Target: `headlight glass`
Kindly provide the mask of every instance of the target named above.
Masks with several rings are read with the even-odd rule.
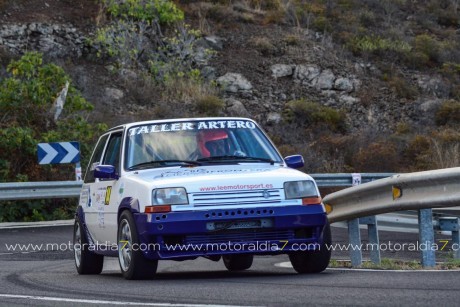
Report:
[[[188,204],[188,200],[187,195],[185,188],[163,188],[161,189],[156,189],[152,191],[152,205],[181,205]]]
[[[317,191],[315,183],[312,181],[308,180],[306,181],[298,181],[286,182],[284,183],[284,187],[285,195],[286,199],[297,199],[309,197],[317,197],[318,195],[318,191]]]

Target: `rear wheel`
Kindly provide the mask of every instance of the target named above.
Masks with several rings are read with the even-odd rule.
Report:
[[[245,270],[250,268],[253,262],[253,255],[247,254],[237,254],[235,255],[226,255],[222,256],[225,267],[230,271],[240,271]]]
[[[122,212],[119,220],[118,233],[118,258],[122,274],[127,279],[152,279],[156,273],[158,262],[157,260],[149,260],[145,258],[140,249],[140,243],[137,232],[137,229],[132,214],[126,210]]]
[[[293,267],[297,272],[302,274],[309,273],[317,273],[321,272],[325,270],[329,264],[331,253],[330,249],[326,248],[331,245],[331,235],[330,226],[328,222],[324,227],[323,234],[323,243],[321,244],[319,249],[311,251],[300,251],[294,252],[289,255],[290,260]]]
[[[83,275],[90,274],[97,274],[101,273],[103,266],[103,256],[90,251],[88,241],[86,237],[81,222],[77,219],[75,220],[74,227],[73,241],[74,251],[74,256],[76,268],[78,273]]]

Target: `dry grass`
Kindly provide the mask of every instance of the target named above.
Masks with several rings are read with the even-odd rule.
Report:
[[[438,169],[456,167],[460,166],[460,143],[456,142],[457,143],[452,143],[444,144],[438,140],[432,139],[432,151],[431,158],[434,168]]]
[[[203,99],[203,97],[217,94],[217,89],[213,86],[200,80],[196,80],[189,78],[178,78],[166,81],[162,89],[161,100],[168,102],[181,102],[185,104],[191,104]]]
[[[267,56],[272,54],[276,52],[276,46],[266,37],[253,37],[248,41],[249,45],[261,53],[262,55]]]

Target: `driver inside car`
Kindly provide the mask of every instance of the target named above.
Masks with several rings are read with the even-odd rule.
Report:
[[[197,133],[197,142],[198,148],[202,157],[221,156],[230,155],[230,146],[229,142],[228,133],[224,130],[204,130]]]

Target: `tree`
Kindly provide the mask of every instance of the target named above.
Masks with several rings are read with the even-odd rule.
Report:
[[[7,68],[10,76],[0,81],[0,181],[53,180],[69,179],[69,172],[65,175],[62,171],[45,167],[38,167],[36,152],[37,144],[41,142],[66,141],[80,141],[82,154],[83,157],[88,157],[89,151],[96,133],[105,128],[105,125],[94,125],[87,123],[84,117],[93,107],[80,93],[73,85],[70,78],[61,67],[51,63],[44,64],[42,54],[35,52],[29,52],[16,61],[11,61]],[[59,118],[55,121],[53,109],[54,102],[68,81],[69,85],[64,107]]]

